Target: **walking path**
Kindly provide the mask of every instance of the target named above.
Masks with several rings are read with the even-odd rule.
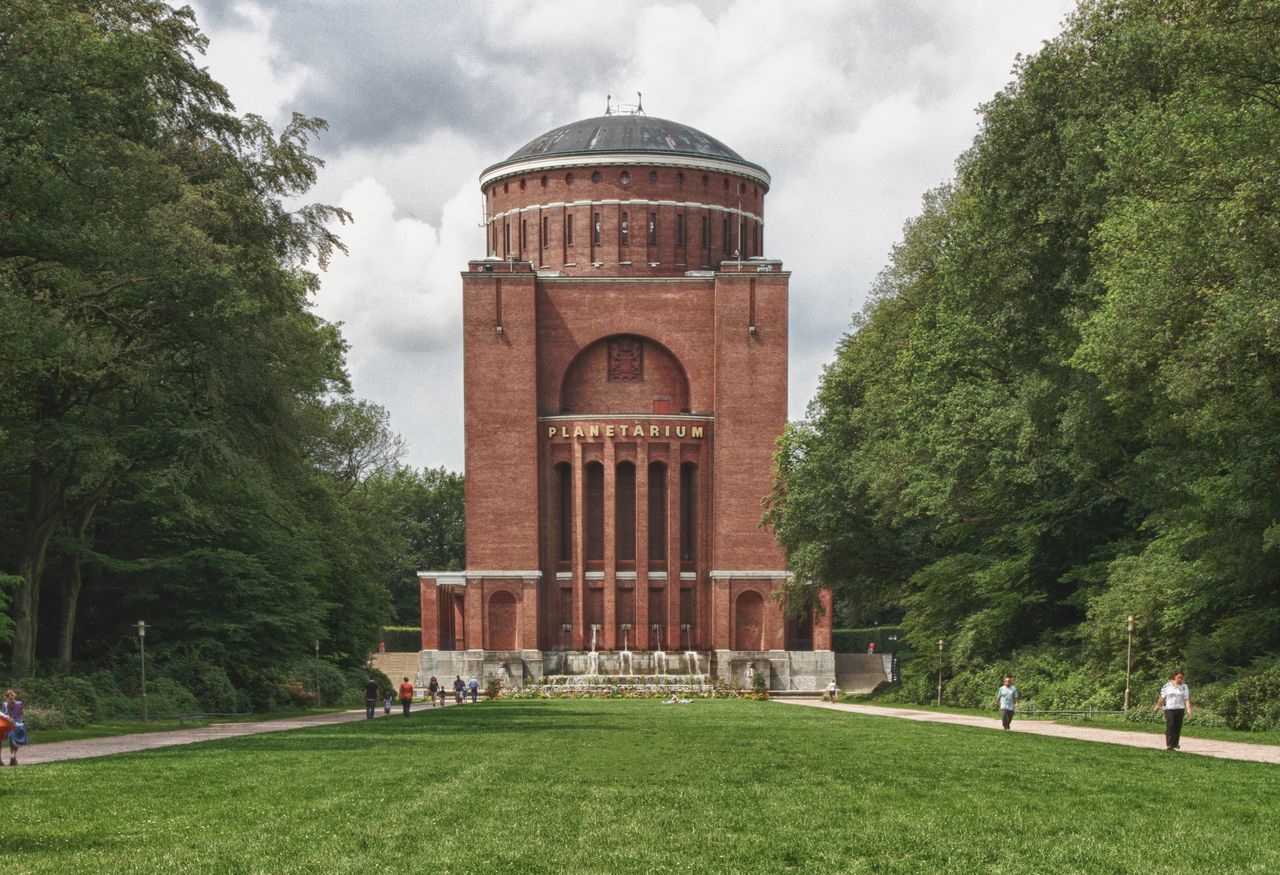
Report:
[[[146,733],[140,733],[42,744],[37,742],[19,751],[19,767],[50,762],[90,758],[272,732],[286,731],[324,725],[366,720],[365,710],[361,709],[253,722],[231,723],[216,723],[205,727]],[[377,716],[377,720],[401,718],[400,706],[397,702],[391,717]],[[415,703],[414,712],[431,709],[428,703]]]
[[[97,757],[242,736],[365,720],[365,711],[358,710],[254,722],[213,724],[206,727],[30,745],[21,751],[20,766]],[[1038,720],[1015,720],[1010,731],[1151,749],[1163,749],[1163,736],[1159,734],[1068,725]],[[997,718],[887,707],[825,702],[817,699],[777,697],[778,702],[868,715],[998,730],[1001,723]],[[1228,759],[1280,764],[1280,746],[1183,737],[1182,752]],[[417,704],[414,711],[430,710],[429,706]],[[375,719],[397,719],[398,711],[389,718],[379,717]]]
[[[1164,750],[1164,738],[1162,734],[1094,728],[1028,719],[1015,720],[1010,731],[1142,748]],[[910,709],[825,702],[809,698],[780,698],[780,702],[868,715],[998,730],[1001,726],[999,718],[914,710]],[[1184,735],[1181,741],[1181,752],[1228,759],[1280,764],[1280,746],[1189,738]]]

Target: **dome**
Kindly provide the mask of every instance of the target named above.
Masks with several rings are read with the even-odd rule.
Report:
[[[695,166],[734,164],[768,185],[768,175],[762,167],[746,160],[724,143],[693,127],[669,120],[638,114],[613,114],[580,120],[553,129],[535,138],[507,158],[485,169],[481,176],[482,180],[491,180],[514,171],[549,164],[557,165],[571,163],[568,159],[583,159],[590,164],[626,157],[636,164],[651,160],[667,164],[684,164]]]

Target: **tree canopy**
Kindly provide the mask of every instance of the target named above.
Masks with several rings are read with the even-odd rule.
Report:
[[[0,579],[12,583],[12,673],[24,677],[41,661],[106,663],[131,640],[126,629],[141,616],[154,630],[147,644],[213,660],[244,684],[320,644],[334,660],[361,661],[392,612],[387,579],[407,547],[394,496],[369,484],[395,475],[403,449],[381,409],[351,396],[341,333],[309,310],[316,274],[342,246],[332,227],[351,218],[338,208],[300,204],[321,165],[307,147],[325,123],[297,115],[278,133],[259,117],[236,115],[225,91],[196,61],[206,44],[190,12],[156,0],[15,0],[0,6],[0,517]]]
[[[825,373],[807,421],[790,426],[779,447],[775,490],[766,516],[788,549],[800,589],[830,585],[869,619],[888,606],[902,611],[909,639],[922,648],[942,637],[957,664],[991,665],[1036,648],[1060,647],[1082,667],[1124,670],[1126,616],[1137,617],[1136,653],[1148,671],[1186,660],[1203,680],[1227,680],[1280,649],[1280,136],[1280,6],[1251,0],[1087,0],[1071,15],[1063,34],[1017,65],[1014,81],[983,108],[981,134],[958,162],[955,182],[929,194]]]

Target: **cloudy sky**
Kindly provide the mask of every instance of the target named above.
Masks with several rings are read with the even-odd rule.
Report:
[[[768,255],[791,270],[790,416],[802,418],[826,364],[925,191],[950,178],[955,159],[977,132],[976,108],[1009,82],[1016,55],[1031,54],[1056,34],[1073,3],[1060,0],[492,0],[202,0],[192,5],[211,43],[205,60],[214,76],[228,87],[239,111],[261,114],[280,127],[294,111],[327,119],[331,128],[313,147],[327,163],[311,199],[344,206],[356,220],[340,232],[351,253],[334,259],[314,303],[322,318],[342,323],[356,394],[383,405],[410,446],[406,464],[463,470],[460,272],[469,258],[485,255],[478,174],[542,132],[577,119],[604,114],[606,95],[631,103],[641,91],[646,113],[699,128],[770,171],[774,184],[766,202]]]

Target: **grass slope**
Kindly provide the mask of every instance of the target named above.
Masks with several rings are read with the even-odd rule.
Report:
[[[1280,871],[1280,849],[1271,832],[1280,814],[1280,769],[1271,766],[956,727],[935,726],[745,701],[705,701],[670,707],[651,700],[492,702],[380,720],[0,772],[0,796],[9,815],[0,831],[0,853],[13,872],[522,872],[1039,872]]]

